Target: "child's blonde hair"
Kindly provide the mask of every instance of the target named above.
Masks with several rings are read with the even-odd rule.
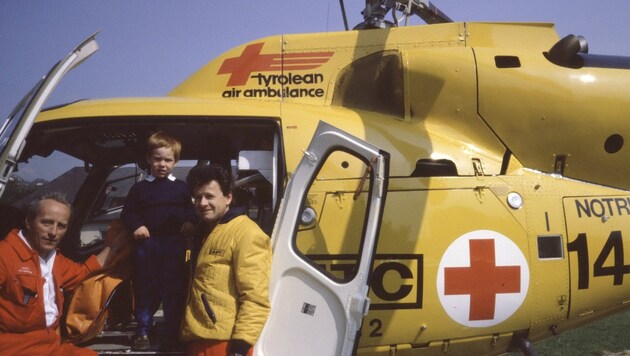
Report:
[[[149,137],[147,144],[147,159],[149,160],[152,155],[154,150],[160,148],[164,147],[172,149],[175,161],[179,161],[181,150],[181,144],[179,140],[160,131],[158,131]]]

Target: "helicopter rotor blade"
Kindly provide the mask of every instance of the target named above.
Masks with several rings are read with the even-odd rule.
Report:
[[[399,4],[407,6],[409,4],[411,5],[410,12],[420,17],[424,21],[428,24],[445,23],[453,22],[454,21],[428,0],[414,0],[410,1],[398,0],[394,0]]]

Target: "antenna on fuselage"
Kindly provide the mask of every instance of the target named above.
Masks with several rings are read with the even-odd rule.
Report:
[[[364,20],[363,22],[354,27],[354,29],[364,29],[387,28],[398,26],[398,20],[396,16],[396,11],[401,11],[406,19],[412,15],[418,16],[428,24],[445,23],[453,21],[428,0],[366,0],[366,5],[362,13]],[[394,22],[385,20],[385,14],[392,11]]]
[[[348,31],[349,29],[346,13],[345,8],[344,2],[343,0],[339,0],[340,2],[340,6],[342,14],[344,25],[345,30]]]

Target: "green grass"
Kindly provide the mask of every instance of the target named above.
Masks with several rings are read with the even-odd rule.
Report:
[[[626,356],[630,356],[630,310],[606,318],[585,326],[572,330],[564,332],[555,337],[549,338],[535,343],[534,347],[539,356],[559,356],[602,355],[617,354]],[[518,355],[518,353],[512,353],[512,355]]]

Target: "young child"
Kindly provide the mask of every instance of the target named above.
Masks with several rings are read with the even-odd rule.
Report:
[[[197,217],[192,204],[190,189],[184,181],[178,180],[171,174],[180,157],[181,142],[161,132],[157,132],[148,139],[146,160],[150,168],[150,175],[142,181],[136,183],[130,190],[125,202],[121,216],[124,223],[137,241],[134,259],[134,273],[133,284],[135,308],[135,316],[137,323],[136,338],[133,345],[134,350],[145,351],[150,349],[148,329],[161,302],[163,306],[165,325],[165,338],[160,348],[170,349],[176,344],[184,305],[186,283],[185,244],[184,236],[193,231]]]

